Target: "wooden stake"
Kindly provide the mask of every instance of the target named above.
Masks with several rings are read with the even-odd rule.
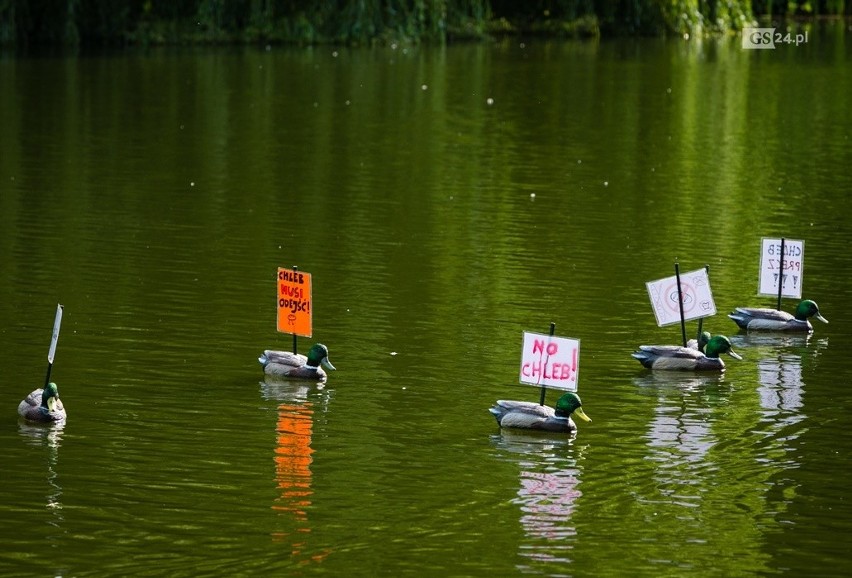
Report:
[[[684,314],[683,303],[683,298],[680,278],[679,271],[679,265],[676,261],[675,265],[676,283],[677,285],[678,301],[682,333],[682,337],[683,347],[686,347],[687,343]]]
[[[545,405],[546,390],[546,386],[542,384],[541,388],[540,401],[540,405]],[[551,322],[549,335],[552,337],[555,333],[555,322]],[[544,372],[544,368],[547,364],[547,359],[546,357],[542,369],[542,376]]]

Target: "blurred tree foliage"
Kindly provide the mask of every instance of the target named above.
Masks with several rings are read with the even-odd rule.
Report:
[[[398,41],[446,41],[483,38],[503,34],[590,35],[641,34],[695,34],[738,29],[760,16],[852,15],[852,3],[841,0],[528,0],[520,3],[514,0],[0,0],[0,44],[82,44],[241,42],[289,43],[364,43]]]

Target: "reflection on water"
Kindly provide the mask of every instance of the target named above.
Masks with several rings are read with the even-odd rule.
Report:
[[[730,336],[729,338],[736,349],[745,348],[765,348],[770,347],[774,349],[783,348],[806,348],[811,342],[813,337],[813,333],[784,333],[762,332],[756,332],[752,333],[742,333]]]
[[[816,360],[828,345],[828,338],[813,339],[813,334],[794,335],[770,334],[745,334],[731,338],[752,352],[752,361],[756,361],[760,406],[763,410],[763,420],[773,421],[778,428],[798,422],[805,417],[800,413],[804,407],[803,361],[808,358]]]
[[[713,408],[726,399],[726,391],[723,374],[699,375],[694,374],[680,375],[663,375],[658,371],[634,380],[639,387],[653,388],[656,403],[646,436],[650,450],[649,459],[657,463],[654,475],[657,479],[661,493],[675,501],[690,501],[699,499],[700,495],[689,497],[683,488],[692,484],[691,480],[698,470],[707,467],[706,460],[708,454],[718,441],[712,427],[714,421],[712,416]]]
[[[709,393],[713,390],[708,388],[720,386],[726,383],[725,373],[716,373],[656,371],[649,370],[644,372],[633,380],[634,384],[644,390],[658,394],[682,392],[701,393]]]
[[[801,356],[784,353],[775,358],[764,358],[757,361],[758,378],[760,385],[758,389],[760,400],[760,406],[766,411],[765,416],[787,413],[794,424],[803,417],[799,414],[803,407],[803,389]],[[787,421],[782,416],[781,421]]]
[[[748,335],[742,339],[754,349],[758,382],[757,393],[760,411],[754,434],[756,438],[754,460],[756,468],[768,470],[764,484],[767,489],[767,498],[776,519],[781,523],[788,518],[789,504],[799,492],[799,484],[790,479],[788,472],[799,470],[802,466],[801,437],[808,431],[804,423],[807,417],[805,395],[806,385],[804,368],[807,362],[816,360],[828,343],[827,338],[812,340],[810,335],[789,336],[785,335]]]
[[[280,402],[277,408],[275,459],[275,480],[280,493],[271,507],[286,518],[286,528],[273,533],[273,541],[288,544],[291,549],[291,558],[300,563],[319,562],[328,555],[327,550],[303,560],[304,553],[308,551],[309,537],[312,529],[308,517],[313,495],[311,466],[314,451],[311,446],[315,411],[326,412],[329,397],[321,384],[287,381],[267,376],[261,386],[264,398]],[[320,401],[316,403],[308,398],[312,393],[320,393]]]
[[[520,485],[513,503],[520,506],[521,514],[520,521],[527,539],[519,545],[519,555],[540,562],[571,563],[571,558],[567,555],[573,546],[573,540],[577,533],[575,525],[571,521],[576,506],[575,502],[582,494],[579,488],[581,472],[576,463],[577,447],[572,446],[576,436],[566,436],[560,439],[549,434],[516,433],[503,430],[491,439],[500,448],[517,455],[520,472]],[[528,570],[524,564],[519,569]]]
[[[51,523],[59,528],[63,521],[61,496],[63,487],[59,484],[58,461],[59,450],[66,421],[55,422],[48,424],[32,424],[20,419],[19,424],[19,432],[26,443],[46,452],[46,474],[45,478],[47,483],[46,507],[54,513],[54,519]]]
[[[828,344],[828,338],[813,339],[811,334],[795,336],[777,335],[756,336],[751,334],[742,338],[744,342],[754,346],[758,384],[757,391],[762,412],[760,420],[763,425],[762,430],[769,442],[766,451],[777,457],[782,454],[789,456],[795,455],[795,444],[802,432],[801,428],[791,428],[805,419],[805,381],[803,371],[806,362],[816,362]],[[792,457],[778,463],[787,467],[798,467],[798,463],[790,461]]]

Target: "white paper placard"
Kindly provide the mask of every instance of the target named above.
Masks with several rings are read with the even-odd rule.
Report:
[[[701,269],[680,274],[684,321],[716,315],[716,309],[712,294],[706,269]],[[646,283],[647,289],[658,326],[663,326],[681,322],[680,309],[678,303],[677,275]]]
[[[804,241],[784,239],[783,273],[780,277],[782,282],[782,297],[801,298],[802,294],[803,259],[804,255]],[[778,297],[778,290],[779,274],[782,270],[781,239],[762,238],[758,294]]]
[[[580,342],[576,339],[560,337],[528,332],[524,332],[524,336],[520,374],[520,383],[572,391],[577,391],[579,366],[579,352]]]

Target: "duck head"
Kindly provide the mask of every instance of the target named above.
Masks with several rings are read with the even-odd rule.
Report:
[[[42,396],[41,406],[48,409],[50,412],[56,411],[57,400],[59,399],[58,387],[56,383],[51,382],[43,389]]]
[[[741,361],[742,357],[740,355],[733,351],[731,342],[726,336],[720,335],[716,335],[711,338],[705,347],[705,356],[712,358],[718,358],[720,354],[725,353]]]
[[[803,300],[798,305],[795,312],[795,318],[799,320],[804,321],[811,317],[813,317],[825,323],[829,322],[820,313],[817,304],[811,300]]]
[[[582,403],[578,395],[572,392],[568,392],[561,396],[557,401],[555,408],[555,415],[562,417],[569,417],[573,414],[584,420],[591,423],[592,419],[587,416],[582,408]]]
[[[329,352],[325,345],[317,343],[318,344],[313,345],[309,351],[307,357],[307,365],[316,368],[321,364],[327,369],[332,370],[336,369],[328,359]]]

